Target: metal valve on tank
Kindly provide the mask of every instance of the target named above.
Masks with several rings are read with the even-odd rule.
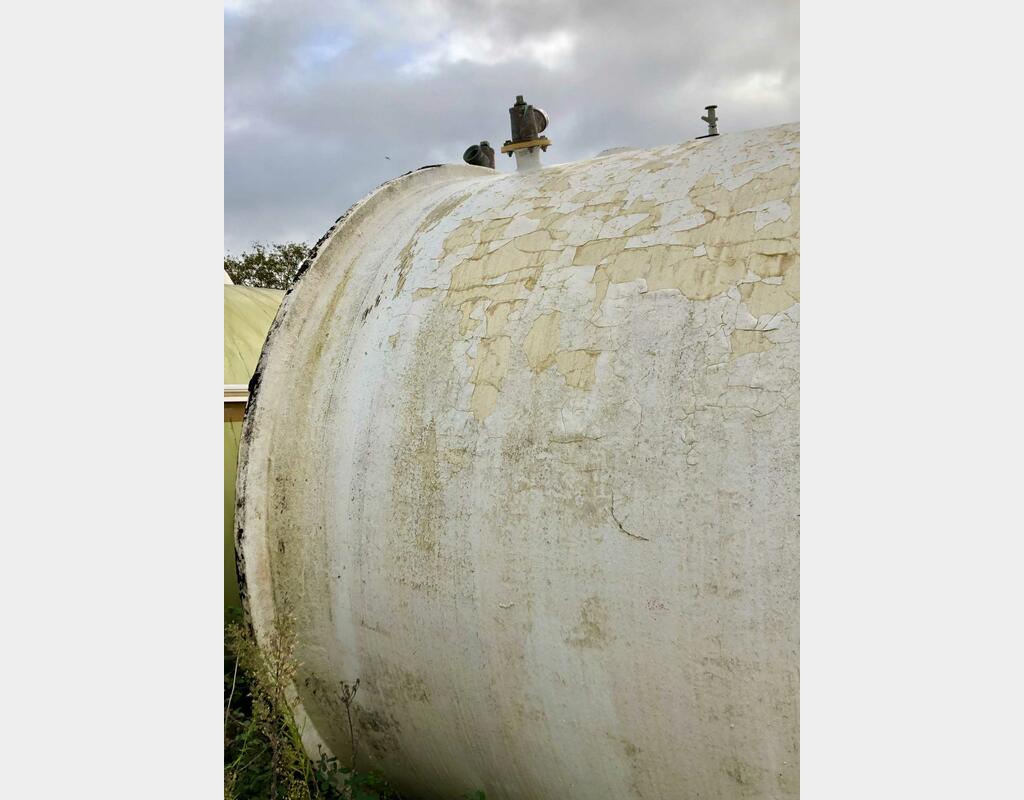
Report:
[[[517,171],[540,168],[539,150],[545,151],[551,144],[550,140],[541,134],[547,129],[548,117],[544,111],[525,102],[523,95],[517,95],[515,104],[509,108],[512,138],[504,143],[501,152],[516,156]]]

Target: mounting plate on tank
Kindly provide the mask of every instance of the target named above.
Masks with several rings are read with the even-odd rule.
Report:
[[[545,137],[538,137],[540,138],[519,142],[507,142],[500,150],[501,153],[510,153],[514,151],[539,146],[544,152],[551,145],[551,141]]]

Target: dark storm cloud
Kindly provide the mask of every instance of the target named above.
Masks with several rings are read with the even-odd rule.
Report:
[[[254,240],[315,239],[346,208],[383,181],[427,163],[460,162],[465,147],[484,138],[498,144],[508,136],[508,106],[520,92],[550,114],[552,147],[544,158],[548,164],[585,158],[612,146],[649,146],[679,141],[705,132],[699,118],[706,103],[718,102],[722,132],[790,122],[799,118],[798,5],[776,0],[720,0],[716,2],[569,2],[462,0],[333,3],[233,0],[225,12],[225,247],[237,251]],[[498,169],[512,170],[510,159],[501,156]]]

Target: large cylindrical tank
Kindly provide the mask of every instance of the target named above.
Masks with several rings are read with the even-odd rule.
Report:
[[[798,794],[798,387],[799,130],[796,124],[709,138],[514,174],[461,165],[423,169],[388,183],[355,206],[325,235],[307,272],[285,298],[261,357],[240,454],[238,531],[245,602],[260,641],[284,618],[298,635],[297,712],[311,753],[322,745],[348,763],[351,740],[339,682],[361,680],[352,711],[357,768],[377,768],[413,797],[447,798],[482,789],[489,800],[795,798]]]
[[[224,498],[225,614],[227,619],[234,619],[241,614],[234,549],[234,517],[236,474],[238,446],[248,393],[248,383],[256,366],[266,334],[275,316],[284,293],[278,290],[233,285],[225,271],[224,284]]]

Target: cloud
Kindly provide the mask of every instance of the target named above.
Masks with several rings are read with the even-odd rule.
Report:
[[[515,42],[499,42],[485,32],[471,32],[456,31],[447,36],[436,46],[427,50],[420,56],[402,66],[399,72],[405,75],[434,75],[445,67],[463,62],[492,66],[499,65],[525,58],[536,63],[549,70],[566,67],[576,41],[573,33],[561,30]]]
[[[720,0],[716,2],[589,0],[379,0],[374,3],[356,0],[327,4],[305,0],[232,0],[225,8],[225,247],[236,252],[255,240],[302,239],[313,242],[337,216],[381,182],[428,163],[459,162],[465,147],[484,138],[498,143],[508,137],[508,108],[518,93],[549,112],[552,146],[544,163],[578,160],[615,146],[652,146],[691,138],[706,130],[699,119],[705,104],[717,103],[722,132],[777,124],[799,119],[798,4],[781,0]],[[502,156],[497,168],[511,171],[513,164]]]

